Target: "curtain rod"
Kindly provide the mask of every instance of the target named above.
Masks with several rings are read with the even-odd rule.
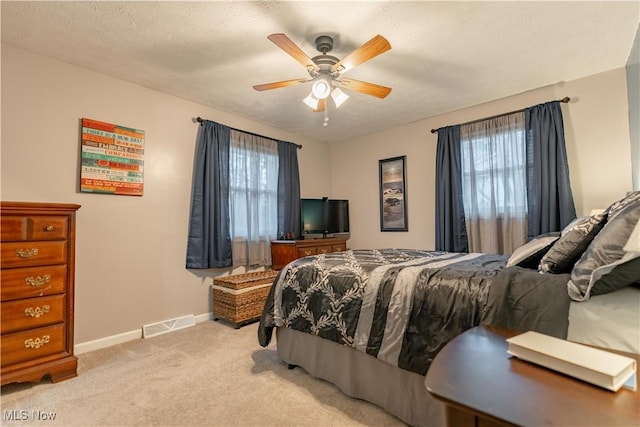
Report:
[[[459,125],[466,125],[496,118],[512,114],[524,111],[527,108],[523,108],[523,109],[516,110],[505,113],[500,114],[485,118],[475,120],[462,123]],[[565,103],[569,102],[571,98],[569,97],[565,97],[556,101],[560,102]],[[431,129],[431,133],[437,133],[440,128],[436,129]]]
[[[229,127],[231,129],[236,131],[245,133],[263,138],[270,139],[276,141],[278,141],[277,140],[273,138],[265,137],[265,136],[243,130],[238,129]],[[286,141],[282,141],[285,142],[290,143],[294,145],[299,149],[302,149],[303,146],[301,144],[297,144]],[[201,126],[204,121],[206,119],[202,119],[202,118],[198,116],[195,120],[200,123]]]

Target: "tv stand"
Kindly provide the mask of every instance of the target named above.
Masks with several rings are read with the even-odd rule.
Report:
[[[275,240],[271,242],[272,269],[277,270],[282,269],[285,265],[294,260],[302,257],[333,252],[345,251],[347,247],[346,243],[347,239],[343,238],[338,238],[324,237],[324,238],[301,240]]]

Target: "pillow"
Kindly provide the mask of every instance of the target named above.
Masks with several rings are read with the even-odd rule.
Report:
[[[640,200],[640,191],[635,191],[629,193],[623,198],[617,201],[610,205],[606,211],[608,214],[608,218],[613,218],[616,214],[622,210],[629,204]]]
[[[541,234],[518,248],[512,253],[507,263],[507,267],[517,266],[536,269],[543,256],[560,236],[560,232],[550,232],[552,233]]]
[[[560,237],[542,258],[538,267],[539,271],[545,273],[569,273],[572,269],[574,264],[581,256],[598,232],[602,229],[607,218],[607,212],[579,218],[568,225],[562,232]]]
[[[578,224],[588,220],[589,216],[581,216],[583,217],[578,217],[573,220],[566,226],[564,228],[561,232],[561,236],[566,234],[570,231]]]
[[[633,230],[640,222],[640,197],[638,199],[625,204],[622,208],[615,211],[613,216],[596,236],[580,259],[573,268],[568,286],[569,296],[576,301],[586,301],[593,295],[608,293],[640,281],[640,251],[627,251],[623,249],[631,237]]]

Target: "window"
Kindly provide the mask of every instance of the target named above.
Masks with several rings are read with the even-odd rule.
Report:
[[[279,161],[276,141],[245,133],[232,131],[229,155],[229,218],[232,243],[233,265],[271,265],[270,240],[276,239],[278,226],[277,213],[278,185],[278,169]]]
[[[461,126],[461,168],[463,196],[463,204],[469,237],[469,250],[491,253],[509,253],[513,249],[526,241],[526,226],[527,208],[526,177],[527,172],[526,145],[523,112]]]
[[[468,251],[509,254],[515,249],[512,242],[500,249],[497,245],[486,252],[471,244],[478,237],[470,235],[484,229],[484,235],[502,243],[511,235],[524,241],[545,233],[561,230],[575,218],[575,209],[570,183],[565,144],[561,103],[569,100],[564,98],[560,101],[552,101],[514,112],[469,123],[449,126],[438,129],[438,143],[436,153],[436,250],[463,252]]]
[[[465,201],[465,206],[470,207],[473,203],[477,203],[477,215],[485,217],[490,217],[496,215],[526,215],[527,208],[526,189],[526,168],[524,130],[516,130],[512,132],[498,133],[491,138],[487,137],[478,137],[461,140],[461,151],[463,190],[463,197]],[[473,214],[470,208],[468,214]]]
[[[297,145],[235,130],[224,125],[208,120],[203,120],[198,135],[194,168],[186,262],[188,269],[224,268],[236,265],[250,266],[271,265],[270,240],[275,239],[279,230],[290,230],[299,236],[300,201]]]

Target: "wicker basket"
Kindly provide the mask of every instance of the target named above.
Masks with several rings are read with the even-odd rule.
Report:
[[[213,290],[213,306],[214,320],[223,319],[233,323],[236,328],[259,319],[272,284],[278,272],[273,270],[254,272],[217,278],[214,279]]]

